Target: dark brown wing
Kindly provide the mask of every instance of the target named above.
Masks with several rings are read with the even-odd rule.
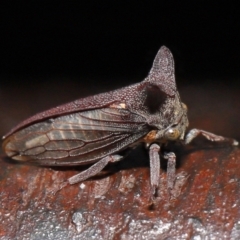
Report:
[[[43,165],[79,165],[94,162],[106,156],[114,153],[126,147],[135,142],[145,135],[150,131],[145,118],[129,111],[125,109],[109,108],[101,108],[103,109],[90,110],[58,117],[34,124],[18,131],[7,137],[4,142],[3,146],[8,156],[16,160],[34,162]]]

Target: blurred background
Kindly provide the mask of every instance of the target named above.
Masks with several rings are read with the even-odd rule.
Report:
[[[110,90],[141,81],[147,74],[151,67],[154,58],[160,46],[165,45],[172,51],[175,60],[177,84],[183,101],[188,105],[191,127],[203,128],[222,135],[231,136],[240,139],[239,125],[240,121],[240,86],[239,82],[240,74],[240,17],[238,5],[232,2],[220,1],[82,1],[7,1],[0,5],[0,135],[4,134],[20,121],[38,112],[75,99],[89,95]]]

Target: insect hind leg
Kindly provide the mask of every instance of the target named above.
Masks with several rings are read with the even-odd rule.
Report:
[[[119,155],[112,155],[105,157],[100,160],[84,171],[67,179],[67,183],[72,185],[73,184],[81,182],[95,175],[101,171],[109,162],[115,162],[120,161],[123,157]]]

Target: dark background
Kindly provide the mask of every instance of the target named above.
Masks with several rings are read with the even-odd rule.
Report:
[[[0,29],[1,33],[0,58],[0,88],[1,134],[23,119],[37,112],[61,103],[73,100],[80,97],[116,88],[140,81],[146,76],[152,64],[154,58],[160,46],[165,45],[170,48],[173,53],[176,64],[176,79],[183,100],[187,102],[192,113],[189,118],[196,119],[208,118],[207,113],[212,114],[209,125],[205,125],[214,131],[217,122],[223,122],[216,130],[222,129],[225,125],[234,126],[230,121],[234,121],[235,126],[239,121],[237,114],[239,105],[240,49],[240,12],[237,4],[225,1],[88,1],[84,3],[80,1],[6,1],[0,8]],[[221,132],[239,137],[238,131],[225,129]],[[222,114],[217,116],[212,113],[215,108]]]
[[[85,76],[102,77],[122,77],[137,76],[144,77],[148,71],[155,55],[161,45],[165,45],[172,50],[177,64],[177,73],[178,77],[199,76],[239,76],[240,72],[239,66],[240,58],[240,13],[238,5],[221,1],[147,1],[125,1],[88,1],[88,3],[80,3],[80,1],[40,1],[18,2],[8,1],[1,9],[1,74],[7,76],[22,76],[26,77],[39,76],[54,76],[59,75],[79,77]]]

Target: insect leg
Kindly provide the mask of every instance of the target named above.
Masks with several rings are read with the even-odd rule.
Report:
[[[109,162],[116,162],[122,159],[123,157],[119,155],[111,155],[106,157],[105,157],[100,160],[84,171],[80,173],[69,178],[67,181],[70,184],[74,184],[85,180],[95,175],[101,171]]]
[[[159,155],[160,147],[159,145],[154,143],[154,144],[151,145],[149,149],[150,165],[150,181],[152,190],[152,194],[155,195],[156,193],[156,189],[157,189],[159,185],[160,169],[160,159]]]
[[[175,153],[171,152],[170,153],[164,154],[164,158],[168,160],[167,171],[167,187],[170,194],[172,189],[173,189],[175,180],[176,166],[176,157]]]
[[[189,143],[196,137],[200,134],[204,136],[207,139],[211,141],[216,141],[227,142],[232,145],[234,146],[238,146],[239,142],[234,139],[226,138],[222,136],[216,135],[212,133],[203,130],[197,129],[193,129],[189,131],[185,138],[185,144],[187,144]]]

